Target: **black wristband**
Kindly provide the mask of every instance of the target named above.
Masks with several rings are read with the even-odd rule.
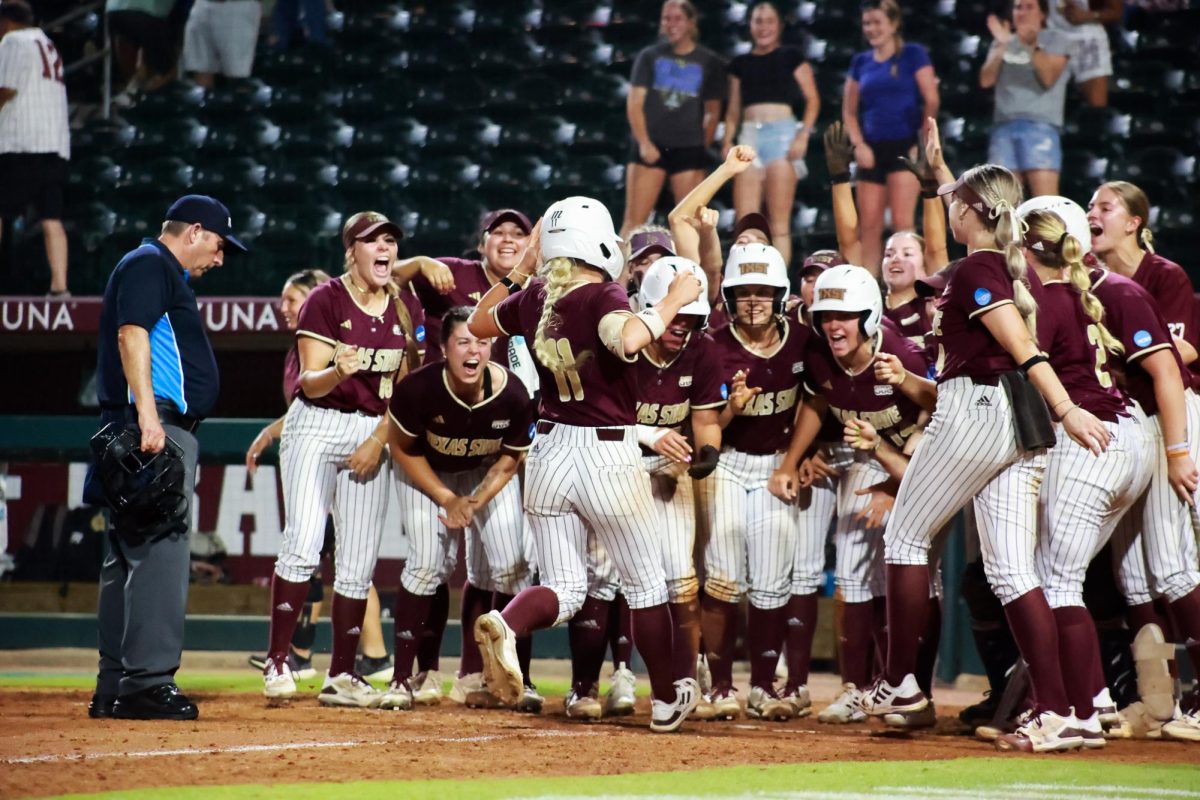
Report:
[[[506,276],[497,281],[500,285],[504,286],[510,295],[521,290],[522,287]]]
[[[924,199],[935,199],[939,197],[938,192],[938,187],[934,187],[934,188],[927,190],[923,188],[921,190],[921,197]]]
[[[1048,363],[1049,359],[1044,355],[1039,353],[1020,365],[1019,370],[1023,373],[1027,374],[1030,369],[1040,363]]]
[[[850,182],[850,176],[849,171],[845,173],[840,173],[835,175],[831,175],[830,182],[831,186]]]

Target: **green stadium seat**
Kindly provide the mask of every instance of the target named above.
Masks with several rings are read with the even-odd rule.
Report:
[[[409,183],[419,190],[435,190],[438,196],[443,196],[448,193],[458,193],[475,186],[479,183],[481,168],[479,164],[464,155],[424,159],[413,165]]]
[[[406,113],[412,108],[412,99],[416,92],[415,85],[402,75],[395,75],[386,79],[354,84],[347,88],[340,104],[341,115],[351,124],[358,125],[371,124]]]
[[[207,102],[206,92],[204,88],[188,80],[178,80],[167,84],[157,91],[137,94],[133,105],[122,111],[121,115],[130,121],[136,123],[169,119],[181,114],[190,115],[198,114]]]
[[[271,159],[267,167],[266,179],[256,195],[277,203],[295,202],[296,198],[305,197],[311,202],[318,202],[329,198],[338,183],[339,167],[326,158],[314,156],[296,157],[281,154]]]
[[[418,153],[425,145],[429,131],[429,127],[414,117],[397,117],[392,120],[359,126],[355,131],[352,148],[353,157],[366,158],[377,156],[398,156],[408,153]]]
[[[354,127],[336,117],[327,116],[314,118],[309,121],[281,126],[279,149],[282,153],[290,157],[314,155],[334,155],[349,148],[353,142],[354,134]]]
[[[479,116],[466,116],[431,124],[426,142],[426,149],[433,153],[474,153],[495,148],[501,140],[501,127],[487,118]]]
[[[207,156],[230,155],[243,155],[248,152],[257,153],[265,153],[275,148],[281,139],[282,129],[264,115],[252,114],[209,123],[208,134],[201,151]]]
[[[560,151],[573,145],[577,126],[558,115],[526,116],[523,120],[513,122],[505,126],[501,131],[498,144],[501,151],[506,153],[543,152],[550,148]]]
[[[237,116],[264,112],[270,105],[274,91],[272,87],[259,78],[247,78],[230,80],[219,85],[208,93],[204,106],[204,118],[211,123],[225,122]]]
[[[117,155],[131,144],[136,136],[137,131],[136,127],[122,120],[94,118],[85,123],[83,127],[72,132],[71,138],[72,158],[76,159],[104,155],[110,156]]]

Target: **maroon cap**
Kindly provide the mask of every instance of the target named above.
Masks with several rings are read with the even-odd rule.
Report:
[[[480,223],[480,233],[489,232],[504,222],[514,222],[528,235],[532,230],[532,225],[528,217],[518,210],[509,208],[490,211],[483,216]]]
[[[351,247],[354,241],[370,240],[380,233],[390,233],[398,240],[404,237],[403,231],[397,224],[378,214],[371,213],[364,215],[349,228],[343,232],[342,238],[343,244],[346,248]]]
[[[736,223],[734,229],[733,234],[735,241],[746,229],[754,229],[762,231],[766,236],[769,243],[772,238],[772,235],[768,220],[763,214],[756,212],[752,212],[741,217]]]
[[[802,274],[812,269],[823,271],[829,268],[836,266],[844,265],[848,263],[838,251],[827,249],[815,251],[805,258],[800,271]]]
[[[960,261],[955,261],[935,274],[921,278],[917,278],[914,284],[914,290],[919,297],[926,298],[936,297],[942,294]]]
[[[649,253],[657,251],[663,255],[672,256],[676,255],[673,241],[669,233],[655,230],[636,233],[630,236],[630,252],[629,261],[635,260]]]
[[[990,210],[988,205],[970,186],[965,183],[965,173],[952,183],[940,185],[936,193],[941,196],[953,193],[963,202],[981,214]]]

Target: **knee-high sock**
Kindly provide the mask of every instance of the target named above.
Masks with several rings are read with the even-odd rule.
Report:
[[[291,582],[273,574],[271,588],[271,611],[269,633],[269,658],[282,662],[286,660],[289,654],[289,646],[300,614],[304,606],[309,590],[309,582]]]
[[[747,643],[751,665],[751,686],[769,690],[773,688],[775,673],[781,650],[784,646],[785,630],[789,629],[789,606],[772,609],[761,609],[750,604],[748,610]],[[791,682],[791,666],[789,658],[789,685]]]
[[[886,611],[888,634],[888,651],[884,675],[891,685],[896,686],[909,674],[916,671],[917,652],[921,636],[925,629],[928,615],[929,573],[928,565],[909,565],[887,564],[886,569],[887,580]]]
[[[674,659],[675,674],[679,677],[696,677],[697,656],[700,644],[700,611],[698,597],[687,601],[669,604],[673,626],[674,646]]]
[[[608,632],[609,641],[614,669],[618,668],[622,663],[629,665],[632,661],[633,640],[631,611],[623,594],[618,593],[611,605]]]
[[[790,596],[782,618],[785,622],[786,636],[786,659],[788,670],[788,688],[792,689],[807,684],[811,664],[812,646],[818,616],[818,597],[816,592]]]
[[[1075,709],[1076,716],[1082,719],[1090,717],[1094,710],[1093,701],[1095,696],[1104,686],[1097,631],[1090,613],[1083,606],[1068,606],[1052,609],[1058,633],[1060,660],[1067,700]],[[1096,682],[1097,673],[1101,676],[1100,682]]]
[[[871,681],[874,670],[872,647],[875,614],[874,603],[869,602],[843,603],[841,626],[838,632],[841,677],[844,682],[855,684],[858,688],[865,688]]]
[[[1038,588],[1030,591],[1005,606],[1005,613],[1023,658],[1028,666],[1033,695],[1039,708],[1065,715],[1069,710],[1059,657],[1059,641],[1055,620],[1042,591]]]
[[[328,674],[334,676],[352,671],[367,603],[367,599],[353,599],[335,592],[332,605],[331,619],[333,643],[331,663]]]
[[[518,638],[527,636],[535,630],[551,627],[558,618],[559,606],[557,595],[547,586],[534,586],[522,590],[505,608],[503,616]]]
[[[713,688],[732,689],[732,672],[739,606],[735,603],[727,603],[702,592],[700,599],[702,632],[706,650],[706,658],[711,674]]]
[[[1194,673],[1200,676],[1200,587],[1194,589],[1188,594],[1170,604],[1170,611],[1174,624],[1178,641],[1182,642],[1186,648],[1193,666]]]
[[[885,670],[888,651],[887,606],[886,597],[876,597],[872,599],[873,619],[873,638],[874,652],[872,676],[883,674]]]
[[[669,703],[674,701],[677,693],[674,684],[676,676],[673,666],[673,635],[671,618],[667,603],[648,608],[632,610],[633,641],[646,665],[654,698]]]
[[[915,676],[919,686],[926,697],[932,697],[932,688],[933,674],[939,649],[942,620],[941,603],[937,598],[930,598],[926,627],[921,636],[918,647]]]
[[[449,613],[449,588],[447,584],[442,584],[435,591],[425,624],[424,632],[418,646],[416,658],[417,671],[435,671],[439,669],[440,652]]]
[[[531,686],[530,668],[532,653],[532,634],[517,637],[516,646],[518,660],[526,685]],[[503,610],[516,596],[497,592],[493,593],[493,609]]]
[[[572,685],[578,695],[586,696],[598,682],[607,646],[611,602],[588,596],[580,610],[568,623],[572,670]]]
[[[492,593],[476,587],[466,581],[464,585],[461,601],[461,631],[462,647],[459,675],[466,675],[482,672],[482,659],[478,645],[474,638],[474,627],[476,619],[491,610]]]
[[[426,628],[426,621],[435,602],[435,595],[417,595],[410,592],[401,584],[398,588],[394,609],[394,663],[393,680],[398,682],[412,677],[414,661]]]

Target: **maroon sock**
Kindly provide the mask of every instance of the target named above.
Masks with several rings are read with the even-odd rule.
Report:
[[[530,667],[532,656],[532,635],[526,635],[517,638],[516,643],[518,662],[524,676],[526,685],[532,686],[530,675]],[[503,610],[516,596],[498,592],[494,592],[492,602],[494,609]]]
[[[700,598],[702,635],[705,645],[706,658],[714,687],[727,689],[732,688],[732,671],[737,630],[738,604],[721,601],[702,591]]]
[[[873,665],[872,642],[875,612],[873,603],[869,601],[856,603],[844,603],[838,635],[841,677],[844,682],[852,683],[861,688],[865,688],[870,682],[874,672]]]
[[[611,605],[608,632],[609,642],[614,668],[618,668],[623,663],[628,666],[632,661],[633,641],[631,611],[623,594],[618,593],[614,601]]]
[[[673,635],[671,618],[667,603],[648,608],[632,610],[633,641],[646,665],[649,676],[653,698],[669,703],[675,701],[676,693],[674,682],[677,677],[673,668]]]
[[[939,648],[942,621],[941,604],[937,598],[931,598],[929,602],[929,611],[925,629],[922,633],[918,646],[915,676],[919,686],[928,699],[932,697],[932,689],[933,675]]]
[[[888,564],[886,568],[887,589],[886,608],[888,647],[884,676],[891,685],[898,686],[905,676],[916,671],[917,653],[921,636],[925,629],[928,615],[929,575],[928,565],[910,565]]]
[[[416,658],[417,671],[422,672],[435,671],[439,669],[440,652],[449,613],[449,588],[447,584],[442,584],[435,591],[425,624],[424,631],[418,646]]]
[[[1179,641],[1179,631],[1176,625],[1176,621],[1175,617],[1171,612],[1171,608],[1172,604],[1164,597],[1160,596],[1153,601],[1154,608],[1158,618],[1160,626],[1164,634],[1166,641],[1171,642]]]
[[[1059,642],[1055,619],[1040,588],[1030,591],[1004,606],[1005,614],[1020,652],[1029,669],[1030,679],[1039,708],[1049,710],[1061,715],[1068,714],[1070,705],[1066,695],[1059,655]]]
[[[809,677],[813,642],[818,614],[818,594],[814,592],[801,595],[791,594],[782,616],[785,626],[785,642],[788,677],[787,684],[789,689],[806,685]]]
[[[331,620],[333,644],[329,675],[335,676],[345,673],[352,672],[367,603],[367,599],[354,599],[335,592],[332,605]]]
[[[588,596],[580,610],[568,623],[568,627],[572,672],[572,685],[578,695],[586,696],[598,682],[607,647],[611,602]]]
[[[309,582],[290,582],[273,573],[271,587],[271,610],[269,630],[269,657],[281,662],[287,659],[292,637],[309,591]]]
[[[1157,606],[1154,602],[1138,604],[1129,604],[1126,614],[1126,621],[1134,637],[1146,624],[1157,624],[1165,634],[1170,626],[1165,616],[1161,615]]]
[[[788,606],[772,609],[760,609],[750,603],[748,610],[747,643],[751,665],[751,686],[769,689],[773,688],[776,669],[781,649],[784,645],[785,631],[789,632],[793,626],[789,626],[790,618]],[[789,662],[789,685],[791,685],[791,666]]]
[[[1196,588],[1186,595],[1170,604],[1170,610],[1177,636],[1173,639],[1167,640],[1182,642],[1186,648],[1193,666],[1193,670],[1196,675],[1200,675],[1200,588]]]
[[[482,672],[482,659],[478,645],[474,638],[475,619],[491,610],[492,593],[478,588],[467,582],[464,584],[461,602],[461,627],[462,651],[459,674],[464,675]]]
[[[435,595],[415,595],[401,585],[398,587],[394,610],[394,662],[393,681],[406,680],[412,676],[414,661],[425,631],[426,623],[435,600]]]
[[[551,627],[556,622],[559,612],[558,596],[547,586],[534,586],[522,590],[508,605],[503,614],[504,618],[518,638],[529,635],[535,630]]]
[[[1066,606],[1052,610],[1058,633],[1060,661],[1068,701],[1074,707],[1076,716],[1082,719],[1090,717],[1094,710],[1093,701],[1095,696],[1104,686],[1098,635],[1091,614],[1083,606]],[[1095,677],[1098,672],[1102,678],[1096,685]]]
[[[873,645],[874,655],[872,677],[882,674],[885,670],[888,651],[887,606],[886,597],[876,597],[872,599],[873,619]]]
[[[674,660],[675,674],[681,677],[696,677],[697,658],[700,645],[700,613],[698,597],[689,601],[669,604],[673,626]]]

